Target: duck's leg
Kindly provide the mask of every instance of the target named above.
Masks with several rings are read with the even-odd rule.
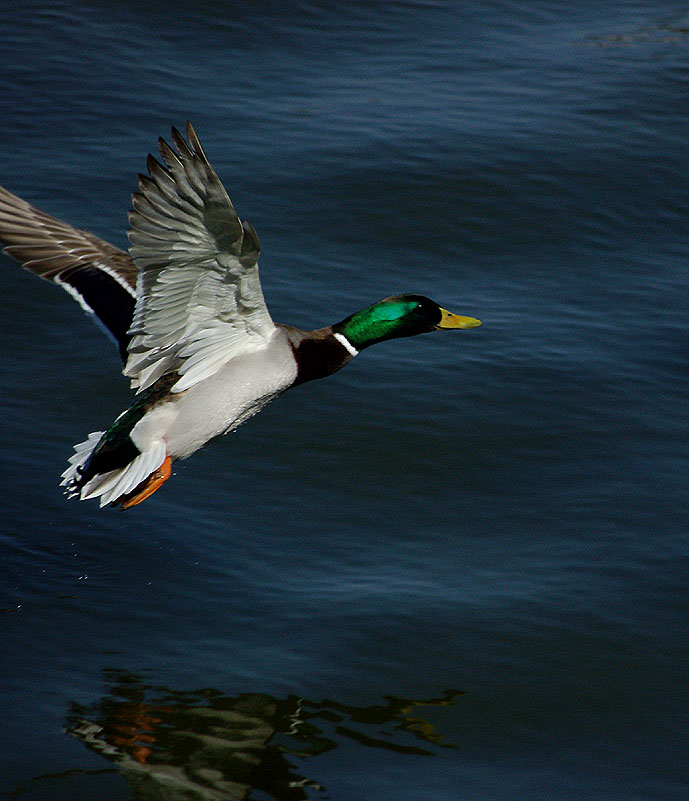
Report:
[[[131,492],[120,497],[116,502],[117,504],[121,503],[123,510],[130,508],[140,503],[149,497],[155,492],[170,478],[171,472],[171,459],[168,454],[163,464],[146,479],[142,482]]]

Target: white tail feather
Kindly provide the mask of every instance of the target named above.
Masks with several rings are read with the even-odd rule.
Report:
[[[97,474],[79,489],[76,483],[79,475],[79,469],[85,465],[104,432],[92,432],[87,440],[74,446],[76,451],[69,460],[69,467],[63,472],[61,485],[67,487],[70,496],[78,495],[81,500],[92,498],[100,498],[100,506],[102,507],[129,493],[164,463],[167,454],[166,443],[162,440],[157,440],[151,443],[147,450],[136,457],[125,467],[105,473]]]
[[[67,492],[70,497],[77,494],[74,484],[78,476],[77,470],[84,465],[101,438],[104,432],[93,432],[88,435],[88,439],[74,446],[75,453],[69,459],[69,467],[62,474],[61,486],[65,486],[68,488]]]

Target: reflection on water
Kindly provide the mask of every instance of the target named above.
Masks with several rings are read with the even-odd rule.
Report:
[[[111,671],[105,676],[112,687],[98,703],[87,707],[73,704],[67,722],[67,731],[93,750],[115,763],[128,781],[136,801],[198,799],[205,801],[248,799],[255,790],[276,801],[293,801],[310,798],[306,788],[325,790],[318,782],[299,773],[307,759],[352,741],[361,746],[386,749],[409,755],[432,755],[437,747],[451,747],[422,715],[422,707],[453,705],[460,692],[448,691],[436,698],[421,701],[387,697],[382,705],[353,707],[330,700],[315,702],[290,696],[280,700],[258,692],[229,697],[213,689],[185,692],[150,686],[133,674]]]

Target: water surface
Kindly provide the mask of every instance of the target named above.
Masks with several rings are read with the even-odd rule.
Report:
[[[681,3],[444,2],[229,4],[66,2],[9,3],[0,62],[0,106],[4,126],[0,182],[39,207],[124,247],[129,194],[158,136],[190,117],[238,210],[260,233],[263,289],[275,320],[318,328],[396,291],[420,292],[485,322],[482,329],[383,343],[330,379],[294,389],[238,431],[177,466],[175,477],[149,501],[126,514],[64,499],[57,483],[74,443],[107,424],[130,402],[115,349],[65,295],[1,259],[6,301],[0,380],[1,709],[0,797],[17,801],[121,801],[144,798],[381,800],[538,799],[684,800],[687,796],[687,454],[687,123],[689,19]]]

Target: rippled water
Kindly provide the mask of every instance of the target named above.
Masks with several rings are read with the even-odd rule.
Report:
[[[417,291],[485,322],[482,329],[380,344],[332,378],[292,390],[241,429],[178,465],[173,479],[148,502],[125,514],[63,499],[57,483],[73,444],[110,421],[130,402],[115,350],[65,294],[0,260],[6,299],[0,372],[0,649],[0,797],[20,801],[163,799],[434,799],[685,799],[687,795],[687,367],[687,124],[689,17],[681,3],[424,2],[340,4],[208,2],[197,10],[178,3],[56,2],[8,3],[0,60],[0,108],[4,125],[0,183],[60,218],[124,246],[129,194],[158,136],[190,116],[237,209],[260,233],[263,288],[275,320],[317,328],[395,291]]]

